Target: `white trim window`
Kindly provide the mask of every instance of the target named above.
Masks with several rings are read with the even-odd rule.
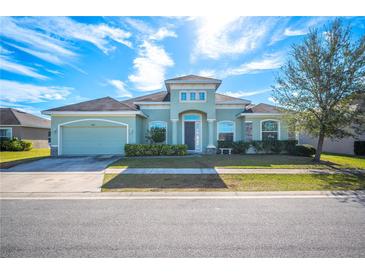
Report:
[[[164,128],[165,130],[165,142],[167,145],[167,122],[163,121],[151,121],[149,124],[149,130],[151,130],[153,128]]]
[[[3,139],[11,139],[12,137],[12,128],[0,128],[0,140]]]
[[[245,129],[245,141],[248,142],[252,141],[253,139],[253,125],[252,121],[247,121],[244,123]]]
[[[232,121],[219,121],[217,127],[217,135],[218,141],[234,141],[235,139],[235,123]]]
[[[188,103],[195,102],[206,102],[206,91],[180,91],[179,94],[179,101],[182,102],[190,102]]]
[[[280,140],[280,123],[278,120],[274,120],[270,119],[272,120],[265,120],[261,121],[261,140],[265,141],[274,140]]]
[[[187,92],[181,92],[180,95],[180,101],[187,101]]]

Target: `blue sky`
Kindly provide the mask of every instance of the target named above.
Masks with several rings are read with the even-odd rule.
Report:
[[[275,84],[275,74],[286,59],[291,45],[301,41],[310,28],[320,28],[334,18],[328,17],[230,17],[0,17],[0,31],[1,43],[0,66],[1,70],[0,89],[0,105],[4,107],[14,107],[39,115],[41,110],[91,99],[110,96],[121,100],[154,92],[164,90],[163,80],[187,74],[195,74],[218,78],[224,80],[218,92],[247,99],[255,103],[271,103],[271,85]],[[347,17],[343,20],[353,27],[354,40],[365,32],[365,17]]]

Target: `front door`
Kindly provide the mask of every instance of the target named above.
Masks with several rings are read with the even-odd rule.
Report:
[[[188,150],[195,150],[195,122],[193,122],[185,121],[184,126],[185,126],[184,131],[185,144],[188,146]]]

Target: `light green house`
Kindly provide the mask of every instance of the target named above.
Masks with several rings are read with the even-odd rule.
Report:
[[[252,105],[250,101],[217,93],[221,80],[192,75],[165,80],[166,90],[148,95],[122,101],[107,97],[43,111],[43,114],[51,115],[51,140],[52,156],[71,155],[124,154],[124,144],[142,144],[147,142],[145,137],[150,127],[164,127],[166,131],[166,144],[186,144],[190,152],[201,153],[215,153],[218,140],[236,141],[265,140],[271,139],[286,140],[296,138],[289,133],[282,114],[276,107],[265,104]]]

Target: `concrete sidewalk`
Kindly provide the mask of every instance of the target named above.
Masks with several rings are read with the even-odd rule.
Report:
[[[339,174],[353,172],[349,170],[313,169],[249,169],[215,168],[125,168],[119,169],[111,168],[105,170],[105,174]],[[365,170],[357,171],[357,172],[365,174]]]

